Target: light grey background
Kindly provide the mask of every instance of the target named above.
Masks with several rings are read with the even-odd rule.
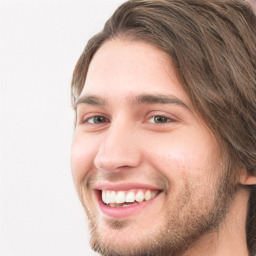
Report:
[[[74,66],[88,39],[102,28],[106,20],[123,0],[86,0],[82,1],[72,0],[34,0],[20,1],[6,0],[0,2],[0,83],[1,87],[0,110],[0,147],[1,152],[0,157],[1,178],[0,189],[0,256],[91,256],[96,255],[89,248],[86,216],[78,199],[74,188],[70,171],[70,151],[73,129],[73,114],[70,102],[70,84]]]

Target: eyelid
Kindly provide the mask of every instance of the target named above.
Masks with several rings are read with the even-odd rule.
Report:
[[[150,119],[157,116],[165,118],[170,119],[170,123],[171,122],[179,121],[179,119],[175,116],[172,114],[166,112],[154,111],[152,112],[150,112],[147,117],[147,120],[151,120]]]
[[[158,124],[165,124],[176,121],[177,120],[175,120],[172,118],[167,117],[162,115],[154,115],[149,118],[149,122],[149,123]],[[160,123],[152,122],[150,120],[156,117],[159,117],[167,119],[167,122],[162,122],[164,123],[158,122]]]
[[[82,117],[78,118],[78,119],[79,124],[84,124],[86,123],[91,124],[93,123],[89,123],[88,120],[89,119],[95,117],[102,117],[108,120],[109,122],[110,120],[110,119],[106,114],[98,112],[94,112],[92,113],[88,113],[80,116]]]
[[[84,122],[82,123],[96,124],[92,122],[89,122],[89,120],[94,118],[97,117],[104,118],[108,123],[109,121],[109,119],[104,116],[100,115],[94,115],[90,117],[88,117],[82,121]]]

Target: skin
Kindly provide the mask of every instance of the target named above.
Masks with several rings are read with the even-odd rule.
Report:
[[[248,255],[245,230],[246,210],[249,192],[240,185],[253,182],[243,169],[237,179],[228,176],[220,147],[212,133],[196,113],[181,85],[176,72],[168,56],[154,47],[145,43],[116,39],[105,42],[96,53],[89,67],[86,81],[77,106],[77,120],[72,149],[72,172],[77,191],[91,222],[91,246],[103,255],[151,255],[147,251],[151,250],[154,255],[187,255],[191,256],[210,255]],[[146,206],[128,217],[116,219],[108,216],[101,211],[96,195],[95,188],[101,181],[110,184],[141,184],[159,189],[161,193]],[[139,102],[135,100],[142,95],[167,96],[176,100],[169,103],[147,101]],[[93,95],[93,101],[87,98]],[[164,117],[157,120],[156,116]]]
[[[251,7],[255,14],[256,14],[256,1],[254,0],[247,0],[247,1]]]

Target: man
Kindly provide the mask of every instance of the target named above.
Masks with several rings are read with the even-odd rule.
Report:
[[[200,256],[204,255],[243,256],[256,254],[256,99],[256,18],[248,4],[241,0],[132,0],[123,4],[107,22],[103,30],[89,41],[75,68],[72,84],[72,98],[76,116],[76,121],[72,152],[72,173],[78,194],[90,221],[91,245],[94,250],[105,256],[153,256]]]

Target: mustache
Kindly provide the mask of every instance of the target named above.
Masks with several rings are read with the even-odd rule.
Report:
[[[99,171],[94,173],[88,174],[88,176],[84,178],[84,182],[83,182],[86,188],[90,190],[91,189],[95,186],[95,184],[101,181],[107,181],[111,183],[116,183],[123,182],[121,183],[130,182],[137,182],[150,184],[160,188],[164,190],[166,190],[169,188],[170,184],[169,180],[163,175],[159,173],[153,172],[155,173],[144,171],[138,171],[134,172],[127,170],[126,171],[112,172],[103,172]]]

